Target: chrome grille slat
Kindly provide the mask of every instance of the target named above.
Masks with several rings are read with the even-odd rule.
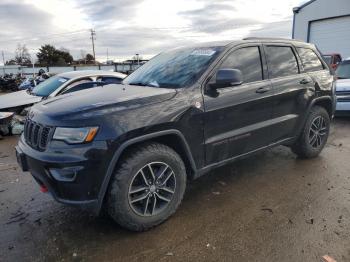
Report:
[[[37,123],[29,119],[27,119],[24,126],[24,137],[27,144],[33,148],[40,151],[44,151],[46,148],[50,138],[51,138],[51,135],[53,128],[48,126],[44,126]]]

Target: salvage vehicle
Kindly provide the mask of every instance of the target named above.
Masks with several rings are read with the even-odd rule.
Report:
[[[26,108],[45,99],[50,98],[64,94],[73,92],[84,89],[87,89],[101,85],[113,83],[120,83],[127,76],[117,72],[101,71],[85,70],[83,71],[75,71],[63,73],[53,76],[37,85],[32,89],[19,91],[0,96],[0,111],[12,111],[19,114]]]
[[[248,38],[243,40],[227,43],[211,43],[179,48],[159,54],[130,75],[119,85],[112,85],[81,91],[76,95],[68,94],[34,105],[28,114],[23,133],[16,148],[18,162],[24,171],[29,171],[45,193],[49,191],[57,201],[89,210],[98,214],[103,209],[118,223],[129,230],[144,231],[162,223],[173,214],[182,201],[188,180],[195,179],[213,169],[238,159],[277,145],[289,146],[301,158],[315,158],[322,150],[327,140],[335,105],[334,77],[314,45],[294,40]]]
[[[335,73],[336,73],[337,78],[336,83],[336,95],[337,99],[336,110],[335,114],[338,116],[350,116],[350,59],[347,59],[340,63]]]
[[[333,53],[331,54],[324,54],[323,57],[326,63],[334,70],[336,70],[338,66],[342,61],[342,58],[340,54],[338,53]]]

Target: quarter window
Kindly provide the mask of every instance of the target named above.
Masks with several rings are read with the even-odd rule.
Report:
[[[316,71],[324,69],[322,63],[314,51],[310,49],[304,48],[297,48],[297,50],[299,54],[301,60],[305,71]]]
[[[247,47],[236,50],[231,53],[224,61],[220,67],[221,68],[239,69],[243,75],[243,82],[247,83],[257,81],[261,81],[263,78],[263,74],[260,54],[259,47],[255,46],[256,47]]]
[[[266,46],[265,48],[268,62],[269,72],[270,78],[274,78],[288,76],[298,74],[299,71],[297,61],[293,51],[291,47],[285,46]]]

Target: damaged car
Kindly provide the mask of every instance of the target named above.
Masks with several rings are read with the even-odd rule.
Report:
[[[125,79],[121,85],[109,85],[81,91],[78,95],[69,94],[36,104],[29,111],[23,132],[16,147],[17,160],[23,171],[30,171],[42,192],[49,192],[59,202],[83,208],[97,214],[104,210],[120,225],[132,231],[144,231],[162,223],[174,213],[182,201],[188,180],[194,179],[214,169],[230,162],[277,145],[289,146],[295,154],[302,158],[310,158],[318,156],[326,144],[335,107],[334,75],[314,45],[293,40],[248,38],[244,40],[227,43],[210,43],[178,48],[161,53],[139,68]]]
[[[63,73],[53,76],[31,89],[15,92],[0,96],[0,111],[5,112],[13,112],[24,115],[23,110],[45,99],[55,97],[59,95],[70,93],[103,85],[110,84],[120,84],[126,75],[118,72],[85,70],[83,71],[75,71]]]

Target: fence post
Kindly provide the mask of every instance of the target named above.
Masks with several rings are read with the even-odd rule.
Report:
[[[101,70],[101,66],[102,65],[98,64],[98,70]]]
[[[74,67],[74,71],[76,71],[76,66],[74,65],[73,69]]]

